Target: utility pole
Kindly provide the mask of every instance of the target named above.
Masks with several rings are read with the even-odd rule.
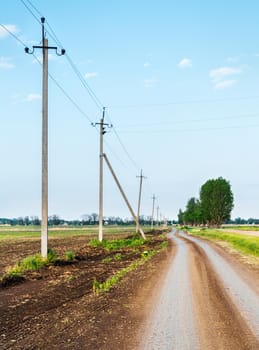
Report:
[[[56,50],[56,54],[60,56],[65,54],[65,50],[62,48],[60,55],[55,47],[48,46],[48,40],[45,36],[45,31],[44,27],[45,19],[44,17],[41,18],[42,28],[42,46],[33,46],[33,50],[30,52],[28,47],[25,48],[25,52],[29,54],[34,54],[34,49],[42,49],[43,60],[42,67],[42,132],[42,210],[41,233],[41,254],[43,258],[47,258],[48,248],[48,50],[52,49]]]
[[[158,205],[156,209],[157,209],[157,219],[156,226],[159,226],[159,209],[160,209]]]
[[[152,209],[151,224],[151,230],[153,230],[154,222],[154,214],[155,204],[155,200],[156,198],[154,194],[153,193],[152,200],[153,204],[152,205]]]
[[[103,111],[102,116],[100,123],[92,123],[93,126],[100,125],[100,142],[99,163],[99,232],[98,236],[100,243],[103,239],[103,135],[106,133],[105,128],[106,126],[111,127],[113,126],[110,124],[104,123],[105,111],[105,107],[103,107]]]
[[[142,189],[142,185],[143,179],[147,179],[146,178],[144,175],[143,177],[143,173],[141,168],[140,176],[137,176],[137,178],[140,178],[139,196],[138,199],[138,207],[137,214],[138,222],[139,224],[140,216],[140,209],[141,199]],[[136,232],[138,232],[139,228],[137,224],[136,227]]]

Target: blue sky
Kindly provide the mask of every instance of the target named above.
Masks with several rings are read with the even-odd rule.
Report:
[[[103,1],[87,1],[13,0],[2,2],[0,22],[27,46],[38,45],[41,39],[41,26],[24,5],[23,1],[40,21],[40,17],[31,4],[44,16],[75,65],[103,105],[107,107],[107,120],[116,126],[105,135],[105,150],[134,208],[137,208],[138,188],[137,176],[142,168],[147,178],[143,184],[142,213],[150,216],[152,208],[151,198],[154,192],[163,217],[176,218],[179,208],[184,209],[189,197],[198,196],[201,185],[210,178],[224,177],[231,183],[235,201],[232,217],[259,217],[259,162],[258,158],[259,140],[259,66],[258,21],[259,1],[165,1]],[[0,27],[0,82],[1,121],[0,153],[1,161],[0,184],[0,217],[11,217],[41,214],[41,66],[32,55],[26,55],[21,44]],[[90,122],[99,122],[101,110],[93,101],[72,69],[66,56],[58,57],[52,51],[49,60],[49,72],[85,114],[80,113],[50,78],[49,83],[49,214],[57,214],[64,218],[78,218],[87,213],[98,212],[98,192],[99,136]],[[104,215],[131,217],[105,165],[104,198]],[[50,27],[46,25],[49,45],[57,46],[50,34]],[[35,55],[41,60],[41,51]]]

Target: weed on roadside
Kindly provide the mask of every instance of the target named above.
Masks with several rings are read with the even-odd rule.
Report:
[[[75,258],[75,253],[72,251],[66,251],[64,255],[65,255],[65,259],[68,261],[73,261]]]

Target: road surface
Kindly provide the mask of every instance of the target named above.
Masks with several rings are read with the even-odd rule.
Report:
[[[176,253],[168,270],[167,274],[161,287],[161,291],[154,304],[149,318],[144,328],[139,349],[143,350],[183,350],[187,349],[194,350],[218,350],[259,349],[259,297],[258,284],[248,280],[231,262],[206,242],[190,236],[182,232],[173,231],[170,235],[177,247]]]

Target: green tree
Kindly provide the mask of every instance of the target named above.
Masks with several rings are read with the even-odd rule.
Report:
[[[186,223],[192,225],[196,225],[201,223],[202,222],[201,209],[200,201],[197,199],[193,197],[191,198],[190,198],[186,206],[186,209],[183,215],[184,221]]]
[[[179,208],[178,217],[178,222],[181,226],[184,222],[184,212],[180,209]]]
[[[201,186],[200,195],[201,211],[203,220],[210,226],[219,226],[225,221],[230,219],[231,213],[234,206],[233,201],[233,195],[230,183],[226,180],[221,177],[215,179],[211,179]]]

